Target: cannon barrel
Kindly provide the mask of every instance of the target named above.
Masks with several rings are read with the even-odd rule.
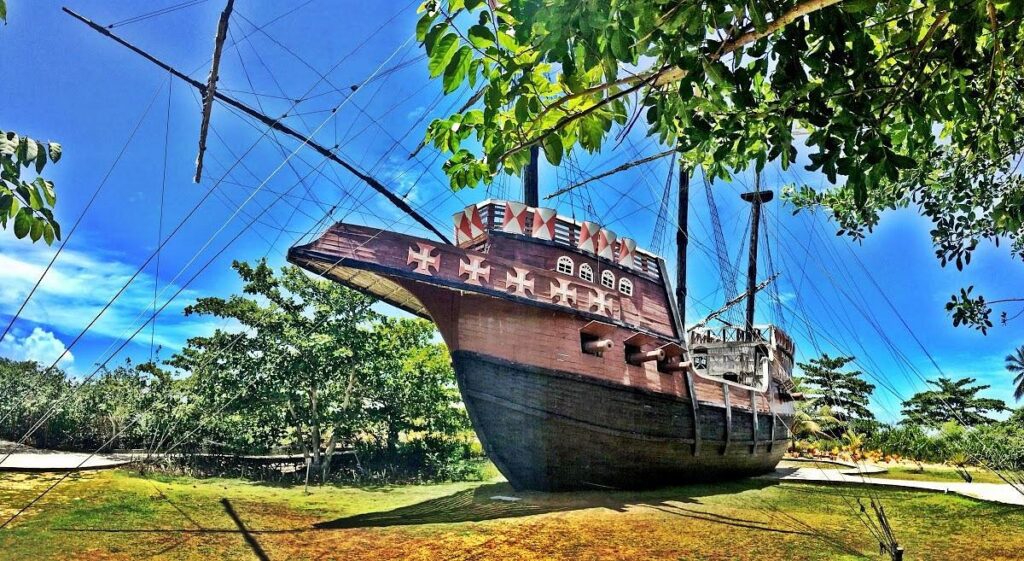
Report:
[[[628,362],[635,365],[640,365],[647,362],[654,361],[663,361],[666,357],[665,350],[660,349],[649,351],[642,351],[629,354],[627,358]]]
[[[599,339],[597,340],[584,342],[583,345],[584,350],[589,353],[599,354],[607,351],[611,349],[613,345],[612,341],[608,339]]]

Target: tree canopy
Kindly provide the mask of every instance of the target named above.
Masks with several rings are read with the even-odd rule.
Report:
[[[377,439],[394,454],[400,435],[415,431],[449,437],[469,427],[465,412],[455,407],[460,402],[446,350],[432,340],[434,327],[423,320],[389,319],[372,310],[374,299],[330,281],[314,278],[293,267],[284,267],[278,274],[263,261],[253,265],[239,261],[232,264],[243,281],[243,295],[201,298],[185,312],[232,319],[243,329],[215,332],[212,336],[191,338],[186,348],[172,358],[170,364],[191,374],[190,383],[204,417],[205,432],[230,449],[267,450],[283,442],[295,444],[309,455],[314,473],[326,478],[331,456],[338,446],[352,447],[361,439]]]
[[[56,197],[53,182],[39,176],[48,161],[56,163],[62,155],[62,146],[55,142],[43,143],[11,131],[0,130],[0,228],[6,229],[9,223],[13,223],[13,231],[18,239],[28,237],[34,242],[43,238],[48,245],[61,237],[60,227],[53,214]],[[22,178],[23,168],[34,167],[37,176],[28,181]],[[6,24],[7,18],[6,0],[0,0],[0,20]]]
[[[828,409],[829,414],[842,421],[859,420],[871,420],[875,418],[869,408],[869,398],[875,386],[861,378],[862,371],[842,371],[852,361],[854,357],[831,357],[824,353],[821,357],[811,360],[807,363],[797,363],[803,373],[800,381],[801,385]]]
[[[877,224],[881,211],[913,205],[934,223],[932,236],[938,260],[964,267],[982,240],[1010,239],[1016,257],[1024,256],[1024,187],[1018,169],[1024,147],[1024,52],[1023,3],[1000,0],[891,0],[766,0],[682,2],[659,0],[580,1],[576,0],[426,0],[416,31],[429,58],[429,70],[450,94],[465,84],[476,93],[458,112],[430,123],[425,139],[450,154],[444,168],[454,189],[490,182],[499,172],[519,173],[528,160],[528,148],[539,145],[549,162],[556,165],[577,147],[593,153],[640,123],[664,145],[677,147],[684,165],[702,167],[711,177],[726,178],[742,170],[775,162],[788,169],[805,152],[810,162],[806,169],[822,173],[832,185],[820,191],[797,185],[784,193],[799,208],[822,206],[830,210],[841,232],[859,240]],[[967,295],[951,298],[952,309],[975,308],[959,319],[987,329],[991,302]]]
[[[951,421],[970,427],[995,422],[988,414],[1007,410],[1005,403],[998,399],[978,397],[980,392],[990,388],[990,385],[975,385],[976,378],[966,377],[955,381],[946,377],[941,377],[936,380],[929,380],[929,384],[934,385],[935,389],[917,393],[903,403],[903,414],[909,422],[926,424],[935,427]]]
[[[1005,357],[1006,370],[1010,373],[1015,375],[1013,380],[1014,388],[1014,398],[1019,401],[1024,395],[1024,344]]]

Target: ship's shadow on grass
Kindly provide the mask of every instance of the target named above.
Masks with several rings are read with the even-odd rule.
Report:
[[[777,482],[762,480],[746,480],[715,485],[698,485],[646,491],[591,491],[558,493],[518,492],[506,483],[490,484],[386,511],[359,514],[316,524],[315,529],[345,529],[477,522],[597,508],[625,512],[631,508],[648,507],[685,516],[688,511],[679,509],[681,504],[699,504],[699,498],[712,495],[735,493],[767,487]]]

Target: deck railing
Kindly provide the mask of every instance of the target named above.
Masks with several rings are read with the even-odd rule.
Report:
[[[584,223],[557,214],[554,225],[554,242],[577,249]],[[488,199],[475,205],[479,213],[480,220],[485,230],[489,231],[502,230],[506,205],[505,201]],[[646,275],[661,280],[660,258],[656,255],[638,247],[632,250],[633,257],[632,268]],[[523,235],[534,236],[534,214],[530,208],[525,217],[525,224]],[[624,242],[620,239],[615,240],[613,250],[613,255],[619,255]],[[613,263],[617,260],[611,259]]]

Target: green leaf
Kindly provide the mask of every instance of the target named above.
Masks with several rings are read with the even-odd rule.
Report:
[[[23,137],[24,152],[22,156],[22,165],[26,167],[36,160],[39,150],[38,144],[32,139]]]
[[[749,13],[752,21],[753,21],[756,31],[761,32],[765,30],[767,26],[767,22],[759,0],[752,0],[749,4]]]
[[[730,74],[726,66],[722,63],[717,61],[713,62],[706,60],[702,60],[702,64],[706,74],[711,80],[714,83],[720,87],[731,90],[733,85],[729,78]]]
[[[14,228],[15,236],[19,239],[21,239],[28,235],[32,227],[33,221],[30,210],[26,208],[22,208],[18,213],[15,219]]]
[[[485,49],[496,44],[496,39],[492,31],[487,26],[480,24],[478,24],[471,27],[468,32],[468,36],[471,43],[476,47],[481,49]]]
[[[546,158],[551,165],[559,165],[562,159],[563,153],[563,145],[560,136],[556,133],[552,133],[545,137],[542,142],[542,145]]]
[[[463,83],[473,60],[473,51],[469,46],[463,45],[449,63],[444,72],[443,81],[443,88],[445,95],[455,90]]]
[[[54,228],[48,223],[44,223],[43,228],[42,235],[47,245],[51,245],[54,240]]]
[[[0,132],[0,154],[5,155],[14,155],[17,151],[19,143],[18,135],[15,133]]]
[[[29,235],[32,242],[36,242],[42,237],[43,233],[43,221],[33,218],[31,224]]]
[[[455,54],[458,50],[458,38],[456,34],[449,32],[440,39],[429,56],[428,69],[431,78],[439,76],[445,69]]]
[[[425,11],[419,20],[416,27],[416,37],[417,41],[423,42],[436,16],[429,11]]]
[[[56,201],[56,195],[53,187],[53,183],[44,179],[41,177],[37,177],[33,182],[38,188],[41,193],[45,198],[48,205],[52,207]]]
[[[2,21],[6,24],[7,19],[7,15],[6,0],[0,0],[0,21]]]
[[[55,142],[51,142],[48,144],[49,156],[51,162],[56,163],[59,161],[62,155],[62,148],[61,144]]]

